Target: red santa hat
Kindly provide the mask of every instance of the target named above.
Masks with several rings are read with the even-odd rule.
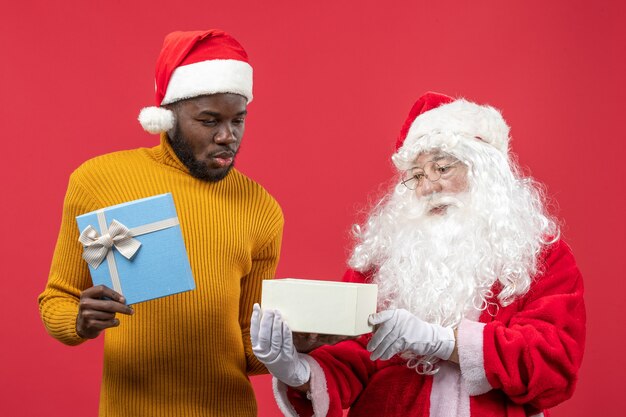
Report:
[[[422,152],[435,148],[451,151],[460,140],[477,140],[495,148],[504,154],[508,153],[509,133],[509,128],[498,109],[485,105],[479,105],[463,99],[456,99],[439,93],[427,92],[416,101],[403,125],[396,142],[396,152],[392,157],[394,164],[400,169],[404,169],[406,164],[411,162]]]
[[[165,38],[162,49],[156,64],[155,77],[155,90],[156,106],[142,109],[138,118],[143,128],[150,133],[159,133],[171,129],[175,122],[173,112],[160,106],[203,95],[222,93],[232,93],[244,96],[249,104],[252,100],[252,68],[248,62],[248,57],[244,49],[233,37],[221,30],[213,29],[205,31],[175,32],[168,34]]]

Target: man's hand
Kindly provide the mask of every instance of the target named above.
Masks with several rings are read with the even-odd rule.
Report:
[[[378,327],[367,346],[368,351],[372,352],[370,359],[375,360],[379,359],[386,360],[401,352],[410,351],[420,356],[426,356],[433,355],[444,360],[448,360],[455,349],[455,338],[453,329],[425,322],[421,320],[406,310],[399,309],[397,310],[387,310],[370,316],[369,323]]]
[[[298,353],[294,347],[292,333],[278,311],[262,311],[259,305],[255,304],[253,308],[250,333],[253,352],[260,362],[264,364],[272,375],[289,386],[298,387],[308,383],[310,376],[310,369],[308,364]]]
[[[116,313],[132,315],[134,310],[125,304],[125,299],[122,295],[103,285],[100,285],[86,289],[82,292],[80,297],[78,314],[76,324],[76,331],[79,336],[83,338],[90,339],[96,338],[104,329],[119,326],[119,320],[115,317]]]

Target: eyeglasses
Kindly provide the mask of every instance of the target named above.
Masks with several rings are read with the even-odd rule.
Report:
[[[447,179],[452,177],[455,173],[455,166],[461,162],[460,160],[455,160],[455,161],[445,165],[441,165],[434,161],[430,161],[425,164],[423,168],[416,167],[405,171],[403,174],[401,183],[411,190],[414,190],[423,184],[425,178],[431,182],[435,182],[442,178]]]

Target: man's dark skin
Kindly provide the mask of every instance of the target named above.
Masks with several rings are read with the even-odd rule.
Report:
[[[242,95],[224,93],[198,97],[193,99],[184,100],[167,106],[176,115],[176,125],[168,134],[173,148],[180,160],[189,168],[191,175],[197,178],[208,181],[218,181],[224,178],[232,167],[245,130],[246,100]]]
[[[79,303],[79,307],[76,325],[76,331],[79,336],[86,339],[91,339],[96,338],[104,329],[112,327],[117,327],[120,322],[115,316],[118,313],[129,315],[133,314],[133,309],[125,304],[125,299],[122,295],[103,285],[99,285],[87,289],[81,292]]]
[[[215,182],[224,178],[232,168],[244,133],[247,102],[245,97],[235,94],[221,93],[187,99],[165,106],[174,113],[176,122],[174,128],[167,132],[171,145],[179,159],[189,170],[191,175],[202,180]],[[117,313],[128,315],[133,315],[133,309],[125,304],[126,300],[122,295],[105,286],[101,285],[89,288],[81,292],[76,327],[77,334],[82,338],[91,339],[96,338],[104,329],[119,326],[120,322],[116,317]]]

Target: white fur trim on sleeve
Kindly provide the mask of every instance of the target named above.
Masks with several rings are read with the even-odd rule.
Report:
[[[312,403],[314,413],[312,417],[325,417],[328,412],[330,401],[328,393],[325,375],[323,370],[316,360],[308,355],[302,354],[301,356],[306,360],[310,367],[311,372],[310,383],[310,399]],[[287,395],[287,385],[273,377],[273,388],[276,401],[279,408],[285,417],[298,417],[297,412],[289,401]]]
[[[483,394],[494,388],[487,381],[484,365],[483,338],[483,333],[485,324],[464,319],[459,326],[458,331],[458,350],[462,379],[468,391],[469,395],[473,396]]]
[[[181,66],[175,69],[169,81],[166,93],[160,105],[170,104],[177,101],[199,96],[221,93],[233,93],[245,96],[249,104],[252,100],[253,69],[247,62],[229,59],[222,60],[216,59]]]
[[[280,410],[284,416],[289,417],[298,417],[298,414],[290,402],[288,398],[287,393],[288,386],[273,376],[272,381],[273,390],[276,402]]]

